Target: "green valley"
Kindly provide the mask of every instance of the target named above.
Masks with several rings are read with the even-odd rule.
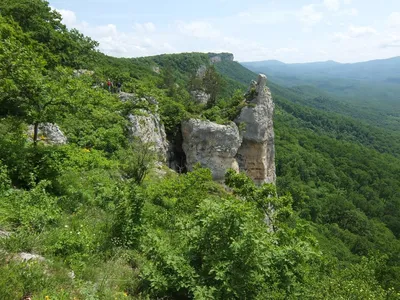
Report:
[[[199,164],[188,166],[182,123],[192,119],[209,124],[213,128],[236,128],[242,137],[245,127],[234,123],[243,110],[255,108],[253,98],[257,98],[257,74],[235,61],[230,53],[194,53],[167,54],[136,58],[116,58],[97,51],[97,42],[63,25],[61,16],[42,0],[3,0],[0,6],[0,299],[364,299],[400,299],[400,135],[397,129],[400,112],[396,98],[398,85],[392,82],[380,82],[371,87],[377,94],[369,92],[370,81],[353,83],[351,97],[339,86],[354,79],[337,80],[329,87],[298,74],[293,84],[272,72],[266,72],[275,107],[274,115],[276,183],[257,184],[244,172],[227,169],[223,182],[213,180],[213,171]],[[381,93],[380,87],[389,94],[378,110],[375,100]],[[192,147],[199,153],[210,145],[206,142]],[[117,83],[122,83],[122,93],[117,92]],[[215,135],[213,142],[218,143],[221,136]]]

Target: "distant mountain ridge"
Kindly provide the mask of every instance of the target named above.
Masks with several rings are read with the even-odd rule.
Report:
[[[360,80],[371,80],[385,82],[399,82],[400,78],[400,56],[387,59],[381,59],[363,62],[353,63],[341,63],[330,60],[329,61],[305,63],[298,63],[288,64],[275,60],[271,60],[252,62],[241,62],[242,65],[254,71],[266,71],[272,76],[277,75],[282,76],[286,76],[290,75],[335,77]]]

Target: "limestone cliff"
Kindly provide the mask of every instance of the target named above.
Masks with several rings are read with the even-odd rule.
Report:
[[[233,123],[226,125],[221,125],[205,120],[191,119],[182,123],[183,149],[186,155],[186,165],[189,172],[199,162],[201,166],[209,168],[212,172],[214,180],[223,181],[227,169],[232,168],[238,171],[239,170],[237,162],[235,158],[238,149],[241,143],[238,127]]]
[[[243,108],[239,116],[235,121],[238,124],[243,124],[245,128],[243,135],[243,141],[239,149],[236,157],[239,165],[240,170],[244,171],[257,183],[275,183],[276,179],[275,166],[275,153],[274,136],[273,121],[274,105],[270,91],[266,86],[267,77],[260,74],[257,82],[253,82],[247,95],[249,99],[249,105]]]
[[[189,172],[197,162],[204,167],[210,168],[215,180],[223,180],[225,172],[229,168],[246,172],[257,184],[268,183],[275,183],[276,179],[275,166],[275,155],[273,121],[274,106],[271,94],[269,90],[266,86],[267,79],[265,75],[259,75],[257,82],[253,82],[246,96],[249,105],[243,108],[234,123],[227,125],[221,125],[208,121],[191,119],[182,123],[183,149],[186,155],[186,165]],[[244,131],[240,135],[238,127],[245,127]]]
[[[128,129],[130,136],[136,138],[140,139],[143,143],[150,143],[156,152],[159,154],[160,160],[164,162],[167,161],[167,155],[169,146],[166,135],[164,126],[161,121],[160,117],[157,111],[158,109],[158,104],[155,99],[150,97],[148,98],[137,99],[134,94],[124,93],[120,93],[119,96],[122,101],[143,101],[148,103],[154,106],[154,110],[146,109],[139,109],[136,114],[130,114],[128,117],[129,121],[129,125]]]

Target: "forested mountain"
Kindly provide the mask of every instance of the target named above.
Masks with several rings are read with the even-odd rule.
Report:
[[[257,186],[244,174],[227,171],[225,185],[212,181],[211,172],[199,166],[192,173],[178,167],[176,172],[156,160],[160,159],[153,146],[133,138],[129,129],[134,116],[159,115],[169,141],[179,151],[182,121],[192,117],[224,124],[230,123],[248,103],[245,96],[250,82],[258,76],[234,61],[231,54],[188,53],[138,58],[113,58],[95,50],[97,43],[62,24],[61,16],[41,0],[4,0],[0,5],[0,299],[154,299],[400,299],[400,142],[393,122],[378,127],[382,119],[373,120],[372,106],[365,102],[367,114],[361,109],[349,114],[348,109],[359,106],[313,88],[284,87],[269,81],[276,107],[275,117],[277,184]],[[65,135],[68,142],[52,143],[38,130],[43,123],[55,123]],[[120,99],[107,84],[107,79],[123,83],[123,90],[134,100]],[[265,211],[271,204],[274,208],[273,228],[265,223]],[[192,91],[200,91],[208,95],[206,104],[197,103],[193,98]],[[391,113],[400,113],[395,106]]]
[[[348,79],[365,80],[377,82],[389,82],[398,83],[400,79],[400,57],[393,57],[395,58],[375,60],[365,62],[353,63],[340,63],[333,61],[306,63],[300,63],[286,64],[282,62],[274,60],[254,62],[244,62],[241,64],[253,70],[264,70],[275,76],[279,75],[296,76],[303,78],[306,76],[316,77],[318,76]]]
[[[297,64],[286,64],[276,61],[251,62],[242,64],[255,72],[265,72],[273,82],[294,89],[302,94],[314,94],[316,98],[322,98],[326,102],[331,103],[329,110],[350,116],[371,124],[389,129],[398,132],[400,127],[400,73],[399,69],[400,63],[400,57],[395,58],[350,64],[342,64],[330,61],[326,62]]]

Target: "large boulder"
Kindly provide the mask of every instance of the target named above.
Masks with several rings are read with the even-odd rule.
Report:
[[[258,78],[257,82],[253,82],[246,96],[250,105],[243,108],[239,116],[235,121],[241,128],[244,124],[244,132],[242,133],[243,141],[239,149],[236,157],[241,171],[245,171],[257,184],[268,183],[275,183],[276,179],[275,164],[275,153],[274,138],[273,121],[274,105],[270,91],[266,86],[267,76],[260,74]]]
[[[238,172],[239,168],[235,159],[241,140],[238,128],[233,122],[228,125],[221,125],[205,120],[191,119],[182,123],[183,149],[186,155],[186,166],[190,172],[198,162],[202,166],[210,169],[214,180],[223,181],[226,172],[230,167]]]
[[[147,102],[153,109],[138,109],[135,114],[128,115],[129,123],[128,131],[131,137],[141,140],[144,143],[149,143],[158,154],[161,161],[166,162],[167,160],[169,144],[168,143],[164,126],[158,113],[158,103],[153,97],[137,99],[134,94],[120,93],[119,96],[122,101],[138,101]]]
[[[210,99],[211,95],[206,93],[205,91],[201,90],[195,90],[190,92],[190,93],[192,96],[192,97],[196,103],[205,105],[206,104],[207,104]]]
[[[63,132],[61,130],[58,125],[51,123],[40,123],[38,127],[38,139],[43,142],[47,144],[56,145],[62,145],[67,143],[67,139]],[[28,134],[30,138],[33,138],[34,134],[34,125],[30,125],[28,129]]]

